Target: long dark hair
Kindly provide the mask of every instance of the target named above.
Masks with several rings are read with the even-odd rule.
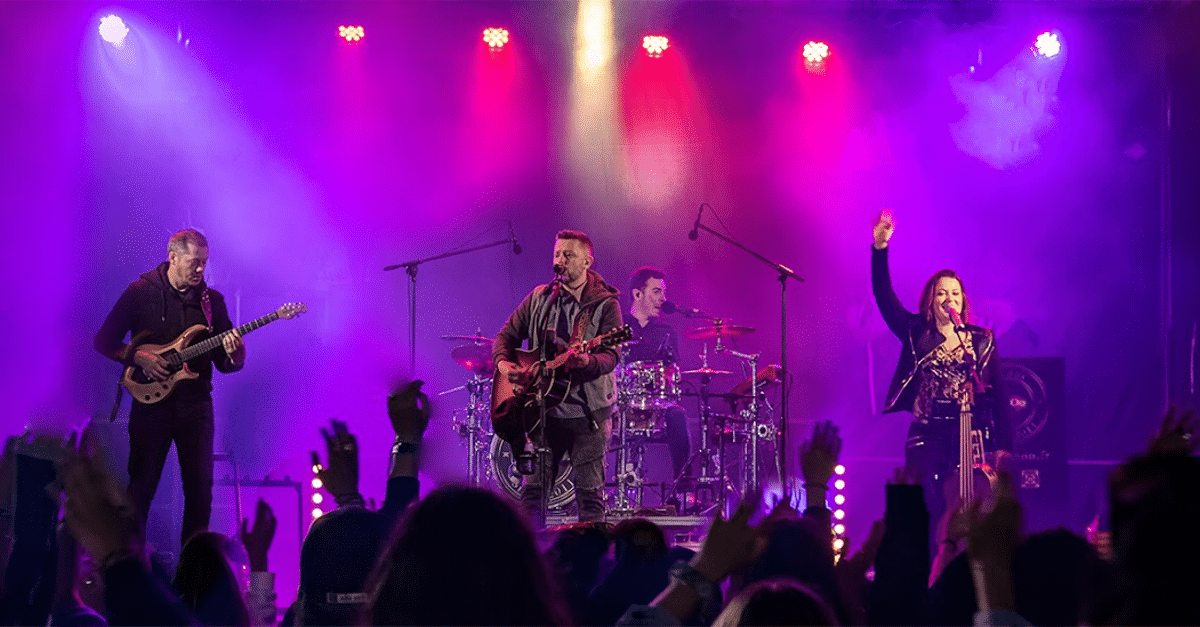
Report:
[[[200,623],[207,625],[250,625],[249,612],[227,554],[230,538],[220,533],[205,531],[194,534],[183,547],[173,585],[180,598]]]
[[[962,293],[962,311],[959,312],[964,322],[969,322],[970,305],[965,284],[957,273],[950,269],[943,269],[931,276],[927,281],[921,294],[919,311],[928,323],[933,324],[935,318],[933,309],[934,291],[938,282],[942,278],[952,278],[959,282]]]
[[[379,625],[569,625],[569,616],[539,554],[532,529],[526,519],[512,504],[487,490],[450,485],[437,489],[409,510],[396,527],[367,584],[370,623]]]

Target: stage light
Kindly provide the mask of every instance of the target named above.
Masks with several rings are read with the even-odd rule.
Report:
[[[1056,56],[1061,51],[1061,43],[1056,33],[1047,31],[1037,36],[1034,46],[1037,54],[1042,57],[1048,58]]]
[[[845,466],[841,464],[839,464],[835,466],[834,473],[838,475],[843,475],[845,472]]]
[[[314,520],[320,518],[324,513],[322,509],[318,507],[314,507],[311,511],[311,515]]]
[[[841,494],[837,494],[834,498],[834,503],[837,505],[843,505],[845,502],[845,496]]]
[[[844,539],[840,538],[836,538],[838,539],[833,540],[833,547],[835,551],[839,551],[843,549],[845,545]]]
[[[501,49],[509,40],[509,33],[506,29],[492,27],[494,28],[488,28],[483,31],[483,41],[488,44],[489,48],[493,50]]]
[[[834,481],[834,486],[836,490],[843,490],[845,487],[845,481],[842,479],[838,479]]]
[[[129,32],[129,28],[124,23],[120,17],[111,14],[100,19],[99,32],[102,39],[118,47],[122,45],[126,36]]]
[[[845,532],[845,528],[844,524],[840,523],[836,523],[833,527],[834,533],[839,536],[843,535]]]
[[[338,27],[338,35],[350,43],[357,43],[365,37],[365,31],[364,27],[360,25],[356,26],[345,26],[343,25]]]
[[[828,45],[824,43],[815,41],[810,41],[804,45],[802,53],[807,64],[818,64],[825,60],[830,55],[830,50]]]
[[[314,478],[311,483],[313,489],[320,489],[323,485],[322,481],[318,478]]]
[[[841,509],[836,509],[833,513],[834,518],[840,521],[844,519],[845,515],[845,511]]]
[[[656,35],[648,35],[643,38],[643,47],[647,52],[650,57],[655,58],[661,57],[663,53],[669,46],[669,41],[666,36]]]
[[[314,493],[312,496],[312,502],[315,504],[321,504],[323,501],[323,495],[319,493]]]

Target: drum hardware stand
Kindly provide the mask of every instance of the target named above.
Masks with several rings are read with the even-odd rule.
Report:
[[[466,388],[469,394],[467,406],[465,410],[465,421],[454,420],[451,427],[466,440],[468,451],[467,484],[478,487],[485,485],[490,475],[490,454],[489,447],[491,434],[485,416],[479,410],[481,403],[490,400],[485,398],[484,392],[489,380],[478,376],[470,378],[466,384],[440,393],[442,395]],[[456,418],[459,410],[453,411]]]
[[[773,425],[759,421],[759,385],[757,374],[760,354],[748,354],[723,346],[721,337],[718,335],[714,352],[727,353],[749,363],[751,384],[749,404],[741,413],[741,417],[748,426],[746,442],[743,447],[743,469],[746,476],[743,480],[743,493],[753,493],[761,487],[759,464],[759,441],[773,441],[778,436],[777,431]],[[779,469],[778,458],[776,468]]]
[[[788,427],[789,405],[789,375],[787,356],[787,322],[786,291],[788,279],[793,279],[799,282],[805,281],[795,271],[784,265],[772,261],[731,238],[716,231],[701,223],[699,213],[693,232],[704,231],[742,250],[763,263],[776,272],[780,287],[780,340],[781,344],[780,363],[782,374],[781,409],[775,436],[777,441],[776,458],[776,465],[779,470],[781,485],[786,492],[790,487],[786,471],[786,434]],[[712,209],[706,202],[700,205],[701,214],[705,207]]]

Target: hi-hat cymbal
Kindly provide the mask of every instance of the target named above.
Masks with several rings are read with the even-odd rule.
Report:
[[[754,328],[746,326],[734,325],[713,325],[715,326],[700,327],[686,331],[684,334],[686,338],[699,340],[720,339],[746,335],[754,332]]]
[[[727,375],[734,374],[730,371],[720,370],[713,369],[706,366],[698,369],[680,372],[683,375]]]
[[[490,344],[493,342],[493,338],[475,335],[443,335],[440,339],[455,341],[467,341],[474,342],[477,344]]]
[[[471,371],[480,374],[490,374],[494,368],[491,349],[485,346],[468,344],[454,348],[451,352],[451,356],[458,364]]]

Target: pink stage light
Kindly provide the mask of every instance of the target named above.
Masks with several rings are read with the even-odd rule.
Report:
[[[1061,43],[1056,33],[1047,31],[1037,36],[1034,46],[1037,54],[1042,57],[1049,58],[1056,56],[1061,50]]]
[[[802,52],[802,56],[804,60],[804,66],[807,71],[813,74],[824,75],[826,70],[826,61],[830,54],[830,49],[828,45],[822,42],[814,41],[810,41],[804,45]]]
[[[364,27],[360,25],[354,26],[348,26],[342,25],[338,27],[338,35],[349,43],[356,43],[362,40],[365,36],[365,31]]]
[[[669,46],[669,41],[666,36],[658,35],[648,35],[643,38],[643,47],[647,52],[650,57],[655,58],[661,57],[663,53]]]
[[[118,47],[122,45],[125,38],[129,32],[129,28],[124,23],[120,17],[111,14],[101,18],[99,28],[99,33],[102,39]]]
[[[483,41],[488,45],[491,50],[497,50],[502,49],[509,40],[509,32],[503,28],[490,27],[483,31]]]

